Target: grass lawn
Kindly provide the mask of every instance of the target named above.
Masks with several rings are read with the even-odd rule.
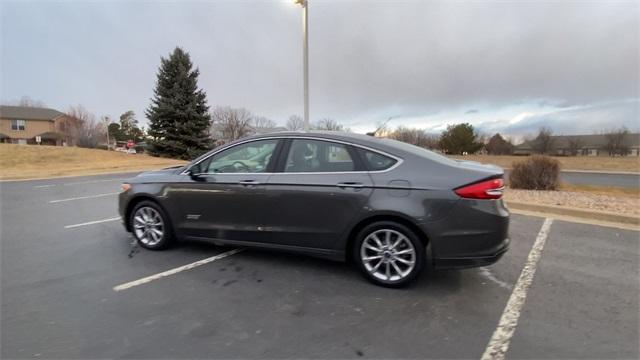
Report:
[[[11,179],[22,179],[94,174],[156,169],[172,166],[185,164],[185,161],[152,157],[148,155],[139,154],[135,155],[112,151],[67,147],[26,145],[0,144],[0,179],[6,180]]]
[[[635,156],[619,157],[553,157],[561,162],[562,170],[585,170],[608,171],[640,172],[640,157]],[[465,160],[476,161],[484,163],[494,164],[504,168],[511,168],[514,161],[520,161],[525,160],[528,156],[503,156],[481,155],[470,155],[468,156],[452,156],[453,158]]]

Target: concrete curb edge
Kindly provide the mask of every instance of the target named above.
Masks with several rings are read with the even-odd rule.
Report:
[[[511,209],[553,214],[578,218],[609,222],[614,223],[619,223],[640,226],[640,217],[606,212],[587,210],[570,207],[547,205],[534,204],[508,201],[507,206]]]

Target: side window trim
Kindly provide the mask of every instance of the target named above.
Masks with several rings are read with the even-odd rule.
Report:
[[[286,147],[286,143],[288,139],[282,138],[276,138],[277,141],[276,146],[270,159],[266,167],[266,173],[273,173],[277,172],[278,167],[281,161],[282,155]]]
[[[369,151],[392,158],[397,161],[390,168],[382,170],[369,170],[364,159],[361,159],[360,154],[354,158],[354,162],[359,161],[361,165],[360,170],[348,171],[351,172],[369,172],[373,173],[386,172],[391,170],[403,163],[403,159],[395,155],[363,145],[355,144],[349,142],[309,136],[284,136],[280,137],[273,137],[261,138],[242,142],[233,145],[211,150],[212,153],[203,155],[199,161],[193,163],[180,174],[185,176],[188,170],[195,164],[201,164],[208,161],[214,156],[222,152],[237,146],[251,142],[272,139],[279,141],[274,152],[277,157],[271,174],[284,174],[284,169],[291,142],[296,139],[306,139],[322,141],[345,145],[348,148],[353,148],[354,152],[358,153],[357,149]],[[314,174],[331,174],[334,172],[315,172]],[[279,155],[275,153],[278,149],[280,147]],[[270,161],[273,162],[273,155]],[[260,174],[269,173],[268,171]],[[225,175],[223,173],[217,175]]]
[[[274,165],[273,173],[284,173],[286,163],[293,139],[291,138],[284,138],[279,140],[283,142],[280,153],[278,155],[276,163]]]
[[[352,145],[347,145],[347,150],[352,159],[354,163],[354,170],[348,172],[359,172],[366,171],[368,172],[369,170],[365,163],[358,153],[357,149]]]

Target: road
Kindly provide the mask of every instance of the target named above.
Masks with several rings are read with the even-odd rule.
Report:
[[[489,268],[428,272],[412,288],[396,290],[370,285],[349,265],[283,253],[247,250],[116,292],[114,287],[233,250],[204,243],[186,242],[166,251],[155,252],[140,250],[131,256],[130,238],[117,219],[116,196],[122,174],[90,177],[0,183],[1,214],[1,358],[481,358],[505,313],[506,304],[524,297],[515,331],[510,338],[507,358],[639,358],[639,232],[549,219],[550,226],[548,236],[540,230],[546,219],[513,214],[511,227],[512,247],[502,260]],[[529,287],[522,293],[520,273],[544,237],[540,259],[533,263],[536,270]]]

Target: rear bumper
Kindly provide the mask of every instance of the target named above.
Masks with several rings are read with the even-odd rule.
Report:
[[[495,263],[509,250],[509,213],[502,200],[473,200],[461,199],[444,220],[430,224],[427,234],[431,239],[433,261],[435,268],[460,268],[486,266]]]
[[[434,265],[436,269],[452,269],[469,268],[487,266],[495,263],[509,250],[510,239],[505,239],[498,250],[494,253],[489,255],[465,257],[443,258],[434,258]]]

